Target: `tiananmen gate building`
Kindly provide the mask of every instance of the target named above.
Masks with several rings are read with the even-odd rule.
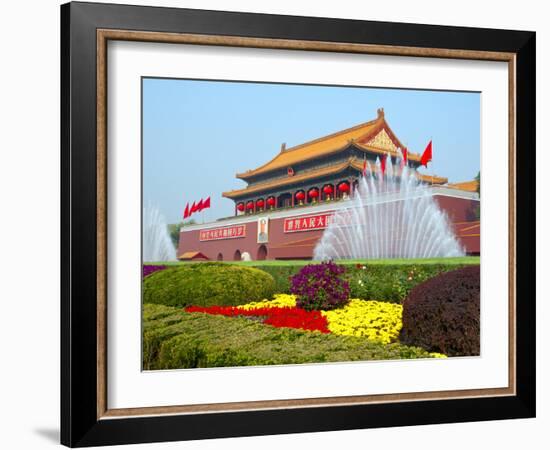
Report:
[[[252,260],[277,259],[311,259],[315,245],[330,222],[335,209],[343,201],[355,197],[358,184],[368,163],[371,172],[381,171],[376,159],[389,158],[394,165],[401,161],[402,151],[406,151],[408,167],[413,170],[419,182],[427,184],[434,198],[447,215],[460,242],[467,254],[478,255],[480,251],[479,226],[479,199],[476,180],[460,183],[448,183],[447,178],[422,174],[416,170],[421,164],[421,155],[406,150],[386,121],[383,109],[379,109],[374,120],[289,148],[283,144],[280,151],[272,160],[257,168],[235,175],[248,185],[244,188],[225,192],[221,195],[235,202],[234,216],[203,224],[189,225],[181,228],[177,256],[197,252],[212,260],[240,260],[246,252]]]

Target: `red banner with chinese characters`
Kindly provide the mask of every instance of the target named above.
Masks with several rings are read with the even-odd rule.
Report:
[[[333,218],[333,212],[324,214],[309,216],[288,218],[284,220],[284,232],[287,233],[295,232],[316,230],[323,229],[327,228],[330,224]]]
[[[236,225],[234,226],[203,230],[200,231],[199,240],[202,241],[208,241],[217,240],[238,238],[242,238],[246,236],[246,225]]]

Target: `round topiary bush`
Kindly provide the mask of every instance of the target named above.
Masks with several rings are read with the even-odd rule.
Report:
[[[273,296],[275,289],[275,283],[272,276],[261,270],[249,267],[219,263],[197,263],[169,267],[151,274],[143,280],[143,303],[149,303],[183,307],[192,305],[207,306],[219,305],[234,306],[265,299],[269,299]]]
[[[400,335],[401,342],[410,345],[420,346],[431,352],[443,353],[449,356],[460,356],[479,355],[480,349],[480,270],[479,266],[471,266],[441,274],[426,281],[413,288],[403,303],[402,329]]]
[[[306,265],[295,275],[291,279],[291,293],[297,295],[296,306],[308,310],[331,310],[344,305],[349,301],[349,283],[343,280],[341,276],[345,271],[345,267],[339,266],[332,262],[325,262],[320,264]]]

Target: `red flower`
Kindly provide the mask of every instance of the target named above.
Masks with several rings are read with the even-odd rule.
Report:
[[[263,317],[262,323],[276,327],[283,327],[301,329],[311,331],[319,331],[323,333],[329,333],[328,324],[327,319],[318,311],[307,311],[301,308],[295,307],[266,307],[246,310],[231,306],[214,306],[208,307],[190,306],[185,308],[186,312],[192,313],[196,312],[233,317],[237,316],[250,317]]]

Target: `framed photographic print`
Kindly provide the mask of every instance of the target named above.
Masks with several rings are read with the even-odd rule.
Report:
[[[69,2],[61,7],[62,99],[62,380],[62,444],[86,446],[530,417],[535,415],[535,175],[535,33],[529,32]]]

